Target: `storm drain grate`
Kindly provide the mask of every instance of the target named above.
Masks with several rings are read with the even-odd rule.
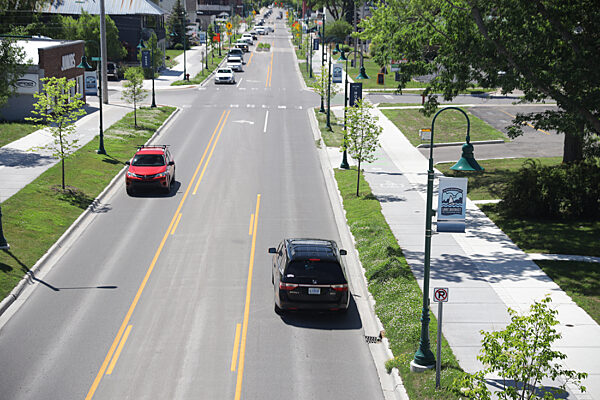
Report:
[[[368,344],[373,344],[381,342],[381,337],[377,336],[365,336],[365,339]]]

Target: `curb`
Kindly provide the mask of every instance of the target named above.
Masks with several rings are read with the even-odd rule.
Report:
[[[471,141],[470,143],[473,144],[502,144],[506,143],[505,141],[498,139],[496,140]],[[463,146],[464,142],[450,142],[448,143],[434,143],[433,146],[434,148],[439,147]],[[415,147],[418,148],[429,148],[432,146],[429,144],[420,144]]]
[[[29,285],[34,283],[35,274],[40,272],[45,266],[48,259],[56,253],[59,249],[68,248],[68,240],[77,232],[75,232],[85,221],[89,217],[93,217],[94,213],[93,211],[107,195],[108,193],[122,177],[126,170],[125,165],[92,202],[67,229],[61,236],[32,267],[15,287],[0,303],[0,316],[3,315]],[[179,113],[180,109],[178,106],[175,111],[171,114],[155,132],[146,143],[151,143],[162,131],[167,124],[169,124]]]

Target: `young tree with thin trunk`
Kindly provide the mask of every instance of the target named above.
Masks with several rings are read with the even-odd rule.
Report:
[[[37,100],[31,113],[38,117],[29,117],[25,119],[36,122],[40,128],[47,129],[51,134],[53,138],[52,142],[45,146],[39,148],[52,150],[52,156],[61,160],[62,174],[62,189],[65,190],[65,159],[76,150],[77,139],[71,137],[75,134],[75,127],[74,123],[82,116],[86,114],[83,108],[84,104],[79,93],[73,92],[77,81],[64,78],[49,77],[40,79],[43,83],[43,91],[34,93],[34,96]]]
[[[144,100],[148,95],[148,91],[143,88],[143,73],[140,67],[133,67],[127,69],[124,74],[124,78],[128,81],[124,85],[124,89],[122,93],[122,98],[129,103],[133,103],[134,113],[134,124],[135,128],[138,128],[137,121],[137,103]]]
[[[356,195],[359,196],[359,187],[361,167],[361,162],[371,162],[375,160],[375,151],[379,146],[379,136],[383,129],[377,124],[378,118],[370,113],[371,104],[361,99],[356,102],[355,106],[350,106],[346,108],[347,120],[347,131],[345,136],[346,142],[344,146],[351,157],[358,161],[357,180],[357,186]]]

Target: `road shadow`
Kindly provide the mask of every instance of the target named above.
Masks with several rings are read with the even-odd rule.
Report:
[[[131,197],[150,198],[161,197],[172,197],[176,196],[179,191],[181,187],[181,183],[179,181],[175,181],[172,185],[169,193],[161,193],[159,189],[153,188],[139,188],[134,191],[130,196]]]
[[[296,327],[309,329],[328,330],[353,330],[362,328],[362,322],[355,302],[351,294],[348,310],[344,313],[336,312],[302,311],[284,311],[280,316],[283,322]]]

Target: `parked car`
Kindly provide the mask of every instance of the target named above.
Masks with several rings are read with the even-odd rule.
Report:
[[[238,72],[243,72],[243,70],[242,61],[240,57],[236,56],[229,56],[227,60],[227,67],[231,68],[233,71]]]
[[[126,190],[129,195],[133,195],[135,191],[141,188],[156,188],[160,189],[166,193],[170,193],[171,187],[175,180],[175,162],[169,150],[168,145],[141,145],[131,160],[126,162],[128,169],[125,176]]]
[[[272,265],[272,282],[274,286],[274,308],[276,313],[281,313],[286,310],[324,310],[345,312],[348,308],[350,297],[348,286],[347,274],[341,256],[348,254],[345,250],[339,249],[335,241],[318,239],[283,239],[277,248],[269,248],[269,253],[273,254]]]
[[[120,73],[118,65],[114,62],[107,62],[107,79],[111,80],[120,80]]]
[[[235,75],[232,69],[228,67],[223,67],[225,68],[219,68],[215,76],[215,84],[222,83],[227,83],[234,84],[236,83],[235,79]]]

